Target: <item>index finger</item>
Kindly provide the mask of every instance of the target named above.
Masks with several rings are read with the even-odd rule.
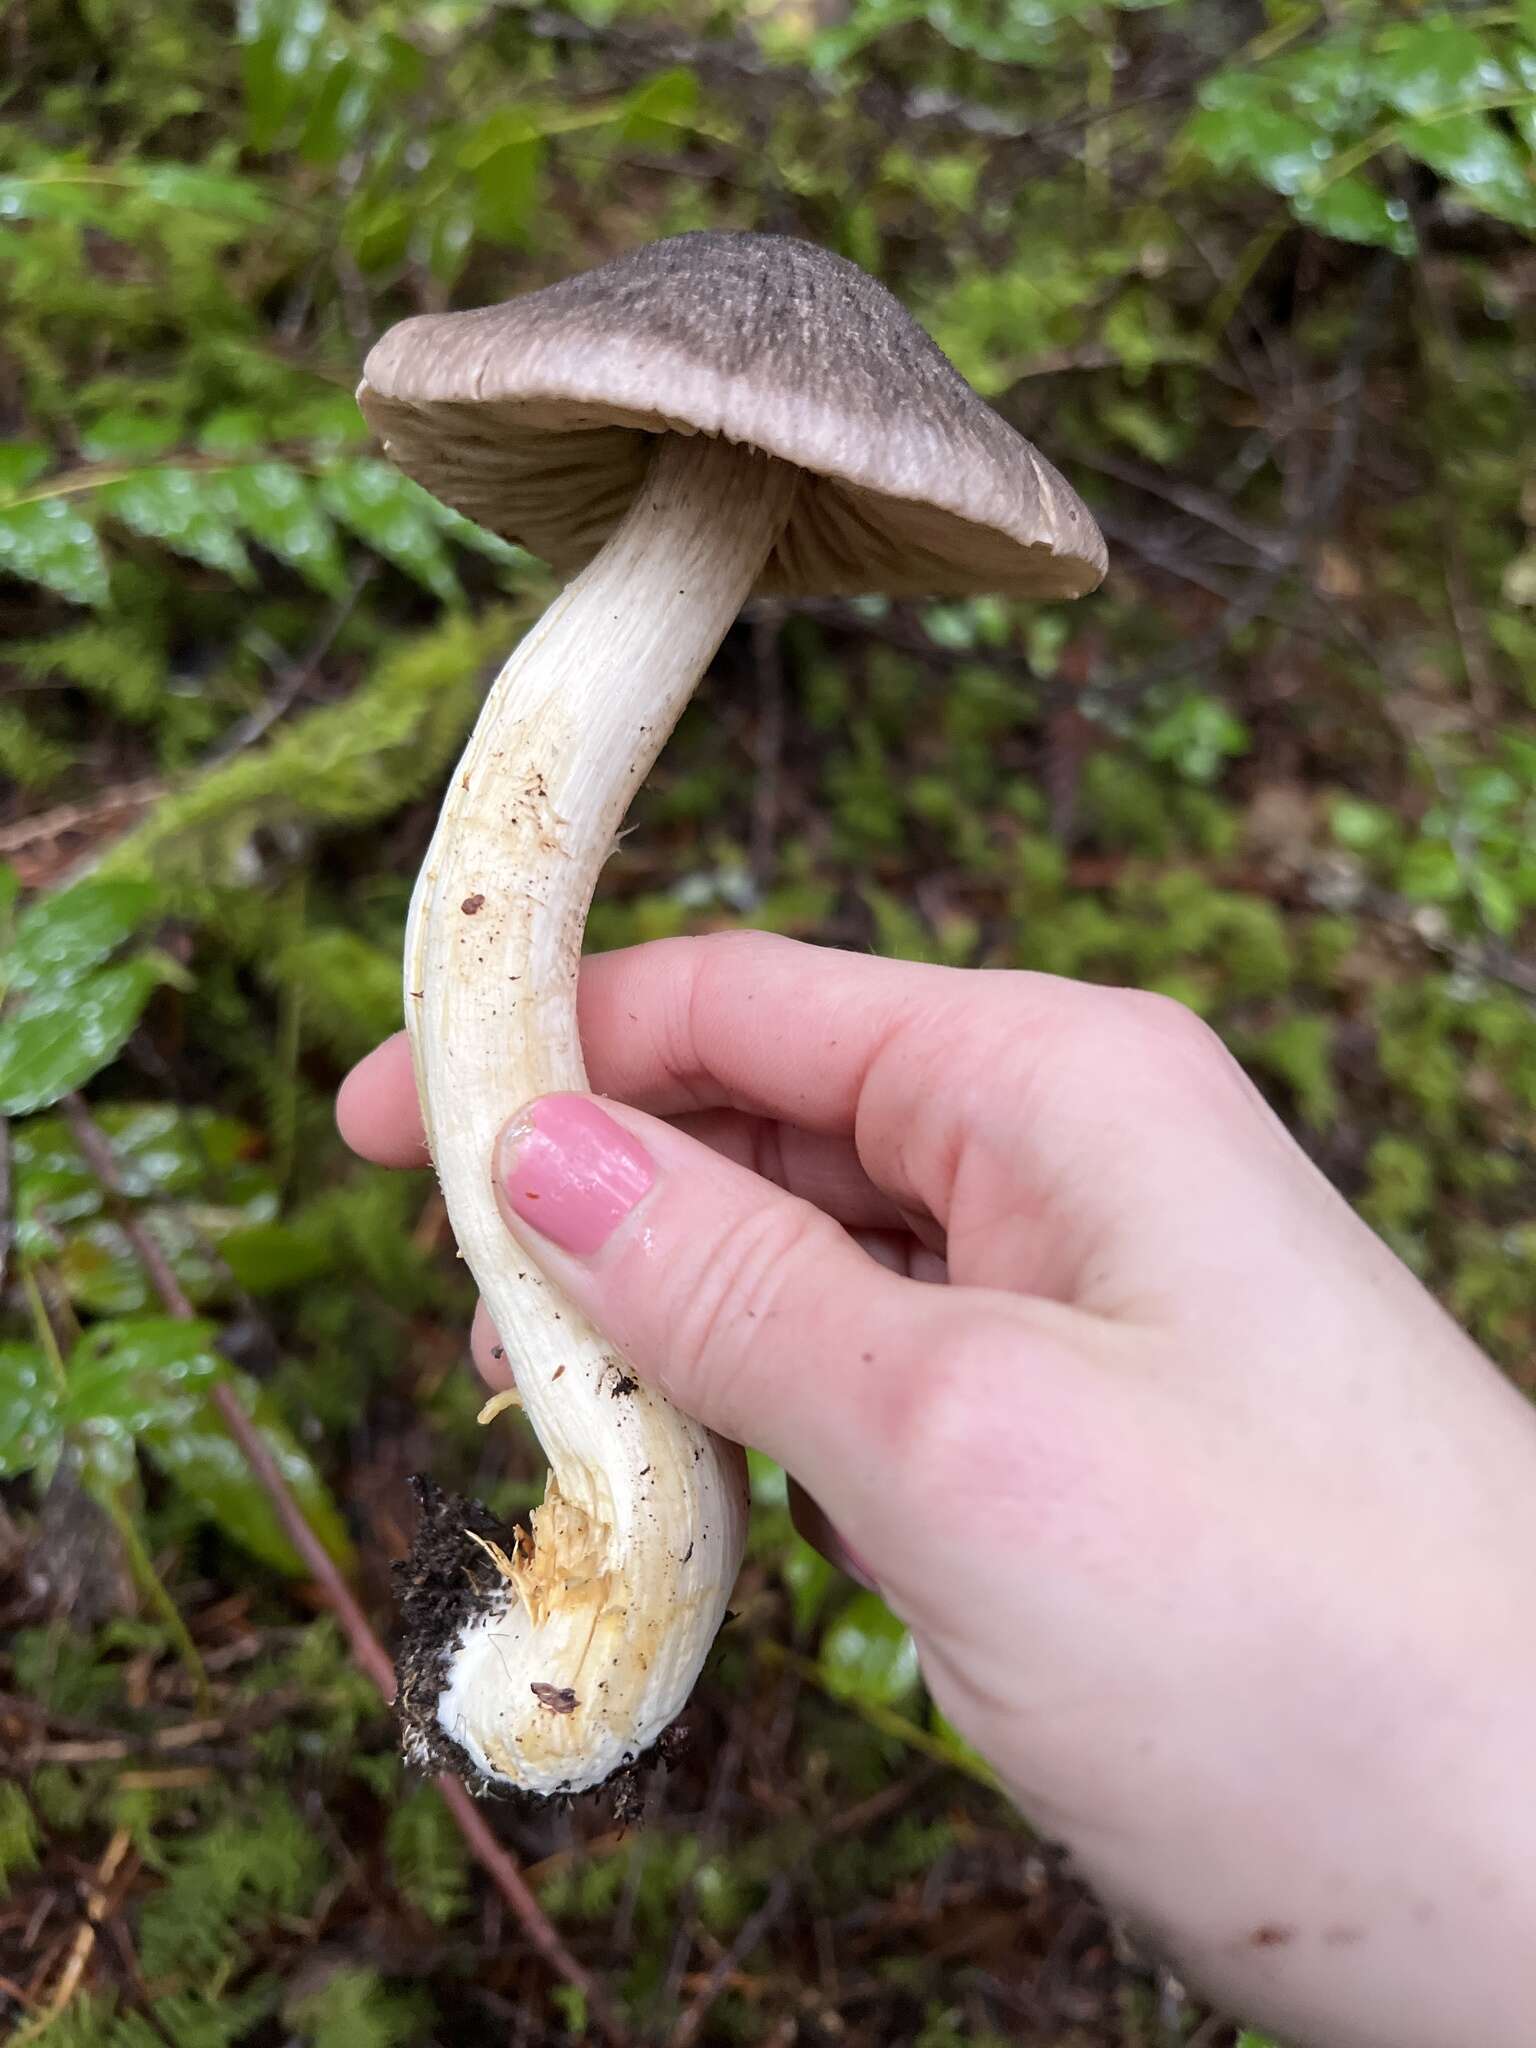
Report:
[[[1163,999],[1023,972],[961,970],[854,955],[755,932],[653,942],[586,961],[579,991],[579,1022],[593,1088],[658,1116],[728,1109],[852,1144],[868,1181],[904,1213],[932,1216],[947,1230],[951,1273],[958,1282],[1086,1299],[1107,1270],[1161,1298],[1169,1263],[1206,1244],[1198,1264],[1211,1287],[1233,1284],[1229,1221],[1244,1209],[1240,1189],[1288,1160],[1287,1180],[1312,1174],[1271,1113],[1209,1031],[1180,1006]],[[424,1160],[408,1057],[393,1045],[352,1077],[338,1107],[344,1131],[362,1094],[392,1105],[360,1150],[390,1164]]]
[[[580,1032],[591,1088],[657,1115],[728,1108],[831,1135],[852,1136],[860,1091],[873,1059],[894,1034],[940,995],[955,1001],[954,971],[852,955],[758,933],[729,933],[694,939],[661,940],[584,960],[578,1002]],[[428,1164],[408,1044],[402,1032],[379,1047],[348,1074],[338,1095],[338,1122],[352,1148],[379,1164],[407,1167]]]

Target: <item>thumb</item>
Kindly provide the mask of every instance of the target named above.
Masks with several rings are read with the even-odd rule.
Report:
[[[538,1099],[504,1128],[496,1159],[497,1194],[508,1226],[550,1278],[624,1353],[636,1372],[688,1413],[728,1438],[760,1447],[832,1504],[849,1499],[851,1474],[876,1475],[882,1439],[911,1432],[930,1360],[954,1354],[934,1325],[953,1320],[945,1289],[902,1278],[876,1263],[824,1212],[736,1165],[673,1126],[622,1105],[564,1093]]]

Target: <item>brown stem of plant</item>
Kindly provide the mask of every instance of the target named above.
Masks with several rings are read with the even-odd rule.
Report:
[[[356,1662],[389,1703],[394,1699],[395,1679],[392,1661],[338,1567],[300,1508],[273,1456],[229,1386],[216,1383],[210,1395],[232,1437],[272,1503],[280,1523],[340,1625]],[[497,1842],[466,1787],[446,1772],[436,1779],[437,1788],[469,1851],[500,1892],[533,1947],[552,1970],[584,1998],[592,2026],[616,2048],[625,2048],[629,2037],[602,1989],[562,1941],[510,1854]],[[170,1316],[195,1321],[197,1315],[163,1251],[133,1212],[113,1148],[80,1096],[71,1094],[62,1104],[81,1152],[117,1209],[116,1219]]]

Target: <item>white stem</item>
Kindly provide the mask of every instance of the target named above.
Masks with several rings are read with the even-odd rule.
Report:
[[[740,1455],[629,1378],[615,1349],[560,1296],[509,1236],[494,1199],[490,1161],[500,1127],[534,1096],[588,1087],[576,1026],[576,994],[586,909],[623,815],[754,581],[791,507],[795,471],[720,440],[664,436],[624,524],[525,637],[495,683],[456,771],[414,895],[407,935],[405,1004],[428,1139],[458,1242],[504,1343],[527,1414],[551,1461],[546,1496],[504,1567],[506,1609],[471,1622],[446,1670],[438,1723],[486,1776],[543,1793],[594,1785],[650,1744],[683,1706],[723,1615],[741,1555],[746,1505]]]

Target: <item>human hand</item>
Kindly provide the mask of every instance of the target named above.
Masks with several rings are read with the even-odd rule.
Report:
[[[964,972],[853,957],[755,934],[649,945],[585,963],[580,1018],[593,1087],[615,1100],[552,1096],[513,1121],[496,1164],[508,1227],[646,1378],[715,1430],[769,1452],[807,1489],[914,1634],[935,1700],[1092,1880],[1234,2010],[1330,2048],[1513,2048],[1536,2037],[1536,1581],[1536,1417],[1308,1163],[1211,1033],[1171,1001],[1024,974]],[[396,1039],[348,1077],[338,1115],[354,1148],[388,1165],[424,1163],[408,1055]],[[476,1356],[495,1381],[494,1332],[477,1328]]]

